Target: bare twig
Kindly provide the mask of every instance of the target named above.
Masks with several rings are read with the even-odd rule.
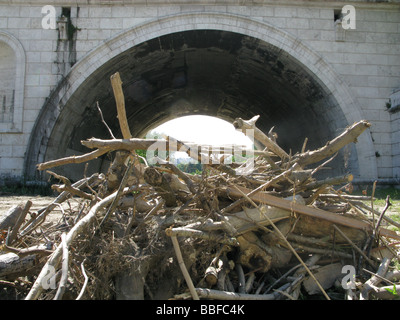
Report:
[[[374,196],[376,188],[376,185],[377,181],[374,181],[373,186],[372,192],[371,195],[371,211],[373,219],[372,218],[373,225],[374,230],[375,228],[375,224],[374,207]]]
[[[375,225],[372,233],[368,239],[367,238],[367,242],[365,246],[367,254],[367,256],[369,256],[371,248],[373,242],[377,236],[379,227],[383,217],[387,210],[391,204],[389,198],[390,200],[389,194],[386,198],[386,202],[385,206],[380,215]]]
[[[103,149],[98,149],[89,153],[83,155],[77,156],[72,156],[50,161],[36,165],[38,170],[43,170],[54,167],[69,164],[76,164],[86,162],[95,159],[108,152],[109,152],[109,150],[105,148]]]
[[[237,271],[238,281],[238,292],[241,293],[245,293],[245,278],[244,274],[243,269],[240,263],[236,263],[235,265],[236,273]]]
[[[69,255],[68,246],[66,240],[66,235],[64,232],[61,237],[62,241],[62,274],[60,282],[58,289],[54,298],[54,300],[61,300],[65,290],[68,278]]]
[[[355,245],[353,241],[347,237],[345,233],[338,227],[334,224],[333,225],[334,229],[339,232],[344,239],[360,254],[364,257],[369,264],[375,268],[377,267],[376,263],[369,258],[359,247]]]
[[[172,235],[170,236],[172,241],[176,256],[177,256],[178,263],[181,269],[183,275],[187,284],[193,299],[194,300],[199,300],[199,297],[194,286],[190,276],[184,263],[178,241],[176,236]]]
[[[232,237],[226,237],[212,233],[208,233],[200,230],[192,229],[185,227],[178,227],[174,228],[168,228],[165,233],[169,236],[184,236],[204,239],[210,241],[215,241],[220,243],[235,246],[239,245],[238,244],[237,239]]]
[[[118,191],[116,191],[93,206],[87,215],[80,220],[78,222],[68,233],[66,237],[66,244],[68,247],[73,240],[82,230],[86,226],[93,221],[98,211],[103,207],[111,203],[116,196]],[[28,300],[36,300],[39,296],[43,289],[42,284],[44,280],[48,273],[49,267],[55,267],[59,264],[63,250],[62,245],[59,245],[53,253],[47,262],[38,276],[29,293],[25,299]]]
[[[227,300],[274,300],[278,299],[281,295],[279,291],[269,294],[255,294],[237,293],[229,291],[223,291],[210,289],[200,288],[195,288],[196,292],[198,293],[199,297],[206,299]],[[286,284],[277,290],[284,290],[288,288],[291,284]]]
[[[103,114],[99,105],[98,101],[97,100],[96,105],[98,110],[101,117],[102,122],[106,127],[112,138],[115,139],[115,137],[112,131],[108,125],[105,121],[103,115]]]
[[[84,265],[85,259],[81,264],[81,270],[85,280],[80,292],[76,300],[81,300],[86,289],[88,282],[89,279],[85,271]]]
[[[129,177],[132,171],[134,166],[133,161],[129,161],[131,162],[128,165],[128,167],[125,172],[119,187],[110,207],[105,215],[98,228],[100,229],[107,220],[109,217],[110,213],[114,212],[115,209],[121,196],[126,185]]]

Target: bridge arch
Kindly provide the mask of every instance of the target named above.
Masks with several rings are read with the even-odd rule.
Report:
[[[361,108],[352,96],[348,87],[330,65],[320,55],[293,36],[269,24],[234,15],[209,13],[170,15],[121,32],[91,51],[73,66],[70,72],[58,85],[43,107],[32,132],[26,158],[25,175],[32,176],[38,173],[34,170],[37,163],[74,153],[85,152],[78,141],[95,136],[100,138],[106,131],[97,117],[95,105],[98,101],[109,124],[117,130],[115,110],[109,76],[116,71],[120,72],[127,101],[127,111],[133,134],[139,137],[148,130],[174,117],[192,114],[206,114],[230,120],[238,116],[245,118],[261,113],[258,125],[266,130],[275,125],[279,135],[279,141],[288,150],[300,145],[306,136],[311,137],[310,147],[318,147],[341,132],[345,126],[362,119]],[[370,135],[364,133],[352,150],[348,160],[344,154],[339,160],[338,171],[347,169],[364,178],[373,178],[377,176],[376,160],[372,155],[374,149]]]
[[[5,64],[9,64],[6,66],[5,74],[2,73],[0,81],[1,85],[1,90],[7,90],[4,92],[0,92],[2,106],[0,107],[8,110],[2,110],[2,118],[0,122],[0,133],[21,133],[23,129],[22,126],[23,121],[24,99],[25,76],[26,60],[24,48],[18,39],[11,34],[0,30],[0,50],[2,45],[6,51],[9,51],[9,57],[3,57]],[[11,83],[7,84],[2,81],[7,81],[6,77]],[[8,104],[11,99],[12,101],[12,105]],[[8,99],[3,100],[3,96]]]

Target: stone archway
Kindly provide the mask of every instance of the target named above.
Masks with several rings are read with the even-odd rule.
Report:
[[[289,34],[267,24],[232,15],[204,13],[178,15],[157,20],[122,32],[90,52],[74,66],[43,107],[33,131],[27,154],[25,169],[28,176],[33,176],[37,162],[83,151],[79,145],[79,140],[102,133],[101,122],[96,130],[94,104],[98,100],[109,121],[115,121],[114,108],[108,76],[118,70],[121,74],[130,109],[129,114],[133,133],[138,136],[154,126],[177,116],[200,113],[217,116],[229,120],[237,116],[245,117],[261,113],[260,125],[265,130],[275,124],[287,148],[293,148],[289,140],[300,139],[312,134],[318,138],[311,142],[318,146],[342,131],[346,125],[362,119],[361,110],[346,86],[332,68],[320,55]],[[363,134],[351,155],[351,170],[364,178],[375,178],[377,174],[375,159],[369,156],[373,149],[370,135]],[[84,129],[89,122],[91,131]]]
[[[6,85],[2,84],[2,88],[7,88],[8,92],[3,94],[7,96],[7,100],[13,99],[11,110],[9,103],[5,103],[8,110],[6,117],[8,119],[2,119],[5,121],[0,121],[0,132],[9,133],[18,133],[22,132],[22,128],[24,104],[25,69],[26,63],[25,52],[22,45],[16,37],[6,32],[0,30],[0,43],[4,43],[4,49],[12,55],[11,59],[6,59],[4,56],[2,60],[11,65],[6,67],[9,69],[5,71],[6,73],[10,72],[14,73],[8,79],[13,82]],[[3,102],[3,96],[1,98]]]

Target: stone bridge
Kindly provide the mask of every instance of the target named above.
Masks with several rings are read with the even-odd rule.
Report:
[[[352,1],[308,0],[303,1],[241,0],[166,1],[154,0],[90,0],[40,1],[0,0],[0,178],[40,179],[43,175],[35,169],[36,164],[48,160],[89,151],[80,145],[80,140],[92,137],[109,138],[96,108],[97,102],[113,132],[120,136],[109,76],[119,70],[123,83],[128,118],[133,136],[139,136],[166,121],[183,115],[202,114],[218,117],[230,121],[237,117],[248,118],[260,113],[259,127],[267,131],[274,125],[279,136],[278,142],[287,151],[297,152],[307,136],[309,148],[321,146],[355,121],[366,119],[372,123],[372,127],[359,138],[358,143],[346,149],[336,158],[335,174],[352,172],[357,179],[391,181],[400,177],[400,114],[399,110],[400,64],[400,1]],[[78,178],[82,177],[82,166],[60,168],[59,172],[67,171]],[[104,158],[92,162],[91,170],[100,170],[104,165]]]

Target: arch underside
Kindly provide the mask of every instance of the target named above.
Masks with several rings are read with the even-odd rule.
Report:
[[[268,131],[273,127],[278,136],[278,143],[288,152],[296,153],[302,147],[304,139],[308,138],[308,148],[313,149],[321,146],[341,132],[348,124],[342,111],[327,88],[303,66],[286,52],[258,39],[232,32],[212,30],[194,30],[164,35],[142,43],[131,48],[113,58],[99,68],[75,91],[66,104],[57,120],[47,146],[46,160],[90,151],[81,145],[80,141],[91,137],[111,138],[102,122],[96,106],[98,101],[105,120],[117,137],[121,137],[119,130],[115,103],[110,82],[110,75],[118,71],[121,76],[125,96],[127,117],[133,136],[141,137],[149,130],[168,120],[185,115],[200,114],[213,116],[232,121],[237,117],[248,119],[258,114],[261,116],[256,125],[263,131]],[[339,174],[349,170],[357,170],[356,161],[348,161],[342,154],[334,164],[334,174]],[[91,166],[93,171],[99,170],[102,162],[98,161]],[[350,154],[350,158],[356,156],[354,150]],[[77,174],[76,164],[73,171]]]
[[[295,153],[302,147],[304,139],[308,138],[308,149],[320,147],[343,131],[346,126],[362,119],[362,113],[359,105],[352,97],[347,86],[321,56],[296,38],[268,24],[233,15],[204,13],[170,16],[155,20],[119,33],[91,51],[76,63],[69,73],[58,85],[43,107],[32,131],[25,161],[25,175],[42,179],[42,173],[36,170],[36,163],[90,151],[81,145],[80,141],[91,137],[106,138],[110,137],[100,118],[96,103],[101,107],[105,120],[116,136],[120,137],[115,104],[109,76],[118,71],[121,75],[126,102],[126,109],[132,134],[137,137],[143,136],[149,130],[170,119],[191,114],[204,114],[232,121],[237,117],[247,119],[259,114],[257,125],[262,131],[268,131],[272,126],[278,134],[278,143],[288,152]],[[348,172],[367,178],[377,178],[376,160],[371,154],[374,145],[369,134],[359,136],[358,143],[343,150],[330,165],[333,169],[324,173],[331,176]],[[56,169],[72,178],[82,178],[84,165],[72,165]],[[97,171],[104,167],[104,159],[91,162],[91,171]]]

